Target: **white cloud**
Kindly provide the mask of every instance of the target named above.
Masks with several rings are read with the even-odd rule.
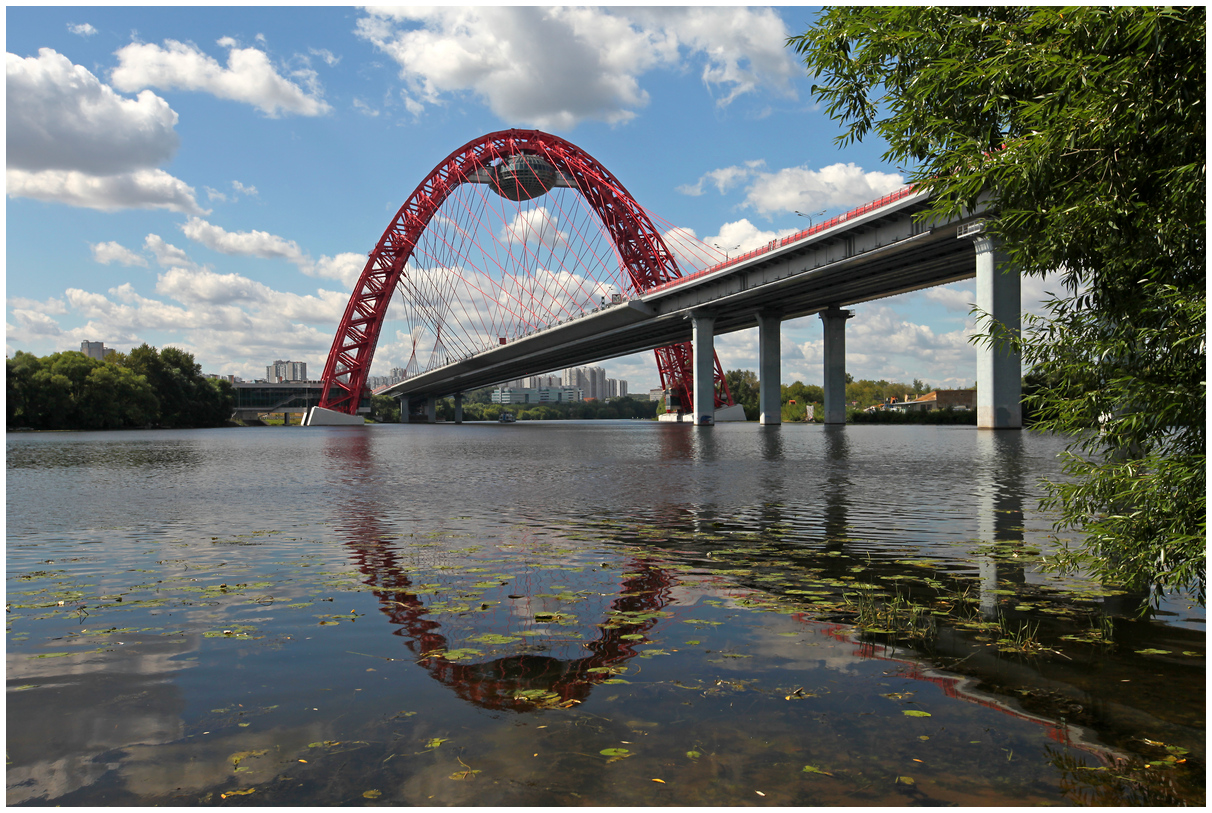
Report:
[[[723,224],[718,234],[705,239],[705,243],[716,247],[731,256],[757,248],[774,240],[795,233],[796,229],[785,229],[774,231],[760,230],[747,219]]]
[[[164,268],[180,267],[190,269],[195,269],[199,266],[187,256],[184,250],[166,242],[157,234],[148,234],[145,238],[144,245],[145,249],[151,252],[156,260],[157,264]]]
[[[535,247],[542,246],[551,249],[568,245],[568,234],[559,229],[559,219],[552,214],[545,205],[516,212],[510,223],[503,226],[498,238],[499,242],[505,245],[520,243]]]
[[[254,186],[246,186],[237,180],[232,180],[232,187],[236,195],[250,196],[254,197],[258,195],[258,189]]]
[[[312,70],[299,70],[291,73],[305,85],[306,89],[280,75],[265,52],[254,48],[240,48],[233,38],[224,37],[216,44],[229,49],[226,67],[194,45],[166,39],[163,47],[149,43],[131,43],[115,52],[120,62],[109,77],[116,88],[129,91],[150,87],[208,92],[219,98],[250,104],[272,118],[287,113],[309,116],[325,115],[331,108],[323,99]]]
[[[210,249],[224,254],[265,258],[280,258],[297,263],[302,261],[304,254],[296,243],[263,231],[231,232],[197,217],[193,217],[180,227],[186,236]]]
[[[174,129],[178,116],[163,99],[146,90],[133,99],[123,98],[89,72],[51,49],[43,48],[36,58],[23,58],[10,53],[6,55],[7,162],[6,191],[10,197],[25,197],[106,211],[161,208],[191,214],[205,213],[196,202],[193,187],[155,167],[171,158],[180,142]]]
[[[340,280],[351,290],[367,261],[365,255],[351,252],[342,253],[332,257],[325,255],[316,260],[300,248],[296,242],[259,230],[231,232],[195,216],[180,227],[186,236],[210,249],[227,255],[256,257],[266,259],[283,259],[294,264],[304,273],[310,276]]]
[[[742,183],[748,182],[745,199],[742,206],[755,209],[762,215],[852,207],[874,200],[903,186],[902,176],[875,171],[866,172],[853,163],[838,163],[815,170],[804,166],[785,168],[772,172],[763,170],[764,161],[749,161],[744,164],[716,169],[702,175],[696,183],[679,186],[676,191],[693,196],[703,195],[705,185],[711,184],[722,194]]]
[[[463,93],[481,99],[502,120],[548,128],[571,128],[588,119],[617,124],[631,120],[650,100],[640,83],[640,77],[652,69],[701,63],[703,84],[722,91],[721,106],[763,87],[788,94],[791,78],[800,72],[784,47],[787,32],[780,18],[769,9],[617,9],[529,7],[372,8],[357,24],[357,33],[398,62],[406,86],[405,105],[413,115]]]
[[[10,168],[6,173],[6,192],[11,197],[23,197],[104,211],[115,211],[123,209],[163,209],[189,214],[206,214],[208,210],[202,209],[196,202],[194,189],[178,179],[161,170],[142,170],[120,175],[96,176],[77,171],[47,170],[36,173]]]
[[[341,57],[335,55],[330,51],[326,49],[317,49],[313,48],[308,50],[311,55],[320,57],[328,66],[335,66],[340,62]]]
[[[937,286],[923,290],[923,294],[926,299],[941,304],[948,310],[968,312],[975,301],[975,292],[967,289],[960,289],[950,286]]]
[[[67,28],[69,32],[87,38],[97,33],[97,29],[90,24],[86,23],[80,24],[67,23]]]
[[[148,263],[144,257],[114,241],[90,244],[94,261],[106,265],[116,262],[121,265],[147,267]]]
[[[165,100],[146,90],[133,99],[123,98],[85,69],[52,50],[44,47],[36,58],[22,58],[10,53],[6,54],[7,124],[7,167],[31,171],[67,170],[102,176],[155,167],[172,157],[180,142],[174,130],[178,117]]]
[[[853,163],[838,163],[817,170],[801,167],[785,168],[774,173],[758,172],[747,190],[745,205],[752,207],[764,215],[776,212],[811,211],[817,209],[848,208],[867,203],[904,186],[902,176],[877,171],[865,172]]]
[[[21,309],[35,311],[45,314],[66,314],[67,310],[64,301],[60,299],[50,298],[42,302],[22,297],[9,297],[6,305],[11,309]]]
[[[355,110],[356,110],[364,115],[374,118],[380,116],[380,111],[372,108],[366,103],[360,99],[354,97],[352,104]]]

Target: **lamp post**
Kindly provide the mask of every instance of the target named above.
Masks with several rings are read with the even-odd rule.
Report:
[[[804,213],[797,210],[795,213],[799,216],[809,218],[809,229],[811,229],[815,218],[819,217],[825,213],[825,210],[812,213]]]
[[[727,262],[729,259],[729,252],[734,251],[739,249],[739,244],[734,246],[730,248],[722,247],[717,244],[713,244],[715,248],[724,252],[725,254],[725,261]]]

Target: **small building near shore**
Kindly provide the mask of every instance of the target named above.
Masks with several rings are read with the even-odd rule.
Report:
[[[886,408],[904,411],[926,411],[942,409],[957,410],[971,410],[976,408],[976,389],[936,390],[922,395],[913,400],[908,400],[888,404]]]

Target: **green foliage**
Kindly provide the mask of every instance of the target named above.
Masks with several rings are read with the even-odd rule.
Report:
[[[371,402],[371,419],[381,423],[398,423],[400,419],[400,406],[397,400],[386,395],[372,395]]]
[[[958,410],[939,409],[935,410],[880,410],[868,413],[861,410],[851,411],[847,416],[847,422],[859,424],[916,424],[939,425],[975,425],[977,414],[975,410]]]
[[[725,379],[734,402],[743,406],[747,420],[757,420],[760,416],[760,400],[759,381],[757,375],[751,370],[732,370],[725,373]]]
[[[837,140],[844,145],[875,133],[889,144],[886,160],[912,169],[911,181],[934,195],[927,218],[956,216],[986,193],[993,207],[985,226],[1025,275],[1060,271],[1060,284],[1043,317],[1030,320],[1019,337],[987,319],[984,341],[1017,344],[1033,379],[1027,402],[1037,429],[1071,434],[1075,439],[1066,457],[1067,481],[1051,483],[1045,505],[1060,510],[1060,526],[1084,529],[1086,543],[1057,560],[1062,568],[1084,564],[1105,580],[1137,588],[1192,589],[1204,600],[1206,535],[1205,456],[1206,11],[1196,8],[1134,7],[852,7],[828,8],[810,31],[789,40],[819,81],[813,91],[845,128]]]
[[[593,401],[581,402],[535,404],[528,405],[470,404],[464,401],[464,421],[496,420],[502,411],[512,411],[519,421],[528,420],[549,420],[630,419],[634,418],[651,419],[656,417],[657,402],[634,399],[626,395],[606,402]]]
[[[160,353],[145,344],[128,355],[112,353],[102,362],[75,351],[56,353],[40,358],[21,351],[6,361],[7,425],[40,429],[114,429],[153,425],[172,426],[210,426],[223,424],[231,414],[234,397],[229,382],[203,378],[191,355],[172,347]]]

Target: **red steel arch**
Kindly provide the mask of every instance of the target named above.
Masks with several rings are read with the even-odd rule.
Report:
[[[613,241],[629,277],[628,292],[634,296],[683,276],[676,261],[652,222],[618,180],[598,162],[572,143],[553,135],[533,130],[508,130],[482,135],[451,153],[418,186],[398,212],[370,255],[349,301],[330,350],[323,375],[322,407],[355,415],[392,295],[422,234],[452,191],[471,176],[492,176],[498,192],[514,200],[529,199],[545,192],[550,179],[492,174],[507,158],[522,155],[539,155],[573,184],[601,219]],[[692,343],[685,342],[655,350],[662,387],[680,395],[683,409],[689,409],[692,401]],[[717,406],[732,404],[718,359],[715,363],[715,398]]]

